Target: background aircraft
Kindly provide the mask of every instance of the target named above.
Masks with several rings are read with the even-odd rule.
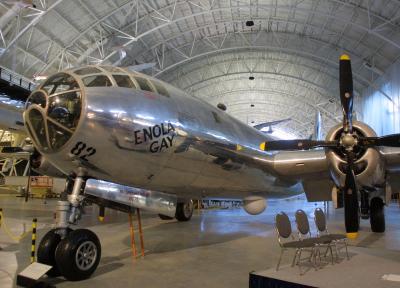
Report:
[[[271,137],[231,117],[227,113],[154,78],[117,67],[93,66],[71,69],[51,76],[32,93],[27,102],[24,114],[25,126],[36,148],[41,154],[40,163],[48,163],[69,177],[68,201],[59,202],[57,228],[44,235],[38,250],[38,260],[53,266],[52,275],[61,274],[69,280],[87,279],[95,270],[100,260],[101,248],[97,235],[86,229],[71,230],[68,225],[78,222],[85,200],[119,209],[133,206],[162,214],[164,218],[174,216],[180,221],[189,221],[193,211],[192,198],[211,196],[243,198],[244,209],[251,214],[259,214],[266,208],[265,197],[283,197],[302,192],[296,184],[302,184],[309,201],[331,200],[333,192],[335,200],[344,190],[345,222],[347,233],[357,233],[359,225],[358,193],[361,195],[361,207],[364,216],[370,216],[372,231],[381,232],[385,229],[383,207],[390,191],[390,174],[400,167],[399,135],[377,138],[375,132],[364,123],[352,121],[352,81],[350,61],[346,55],[340,61],[340,89],[344,118],[343,125],[332,127],[325,141],[307,140],[274,141]],[[293,151],[268,152],[276,150],[301,150]],[[325,149],[311,150],[316,147],[325,147]]]

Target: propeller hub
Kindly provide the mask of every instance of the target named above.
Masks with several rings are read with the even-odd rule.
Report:
[[[346,150],[349,149],[353,148],[357,143],[357,141],[356,137],[351,134],[345,134],[341,139],[341,143],[345,148]]]

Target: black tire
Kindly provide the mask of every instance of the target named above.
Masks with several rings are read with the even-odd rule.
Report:
[[[92,231],[85,229],[79,229],[72,232],[64,239],[60,242],[56,249],[55,258],[58,268],[62,276],[71,281],[78,281],[86,279],[90,277],[96,269],[99,263],[101,256],[101,247],[99,239]],[[87,252],[87,255],[83,254]]]
[[[158,214],[159,218],[163,220],[171,220],[175,218],[168,216],[162,214]]]
[[[190,200],[189,201],[177,204],[176,213],[175,217],[178,221],[182,222],[189,221],[191,218],[193,214],[194,207],[193,206],[193,202],[194,201]]]
[[[46,274],[51,277],[56,277],[61,275],[56,264],[55,257],[55,251],[58,245],[61,241],[61,236],[57,232],[61,229],[53,229],[48,231],[41,240],[37,252],[37,262],[48,265],[52,266],[53,268],[49,270]],[[67,233],[71,232],[71,229],[67,228]]]
[[[53,230],[48,231],[41,240],[37,252],[37,262],[48,265],[52,266],[53,268],[49,270],[46,274],[51,277],[56,277],[61,274],[56,266],[55,255],[55,251],[58,245],[61,241],[61,236],[56,233],[56,229],[51,229]]]
[[[384,208],[384,204],[382,199],[378,197],[376,197],[371,200],[370,209],[370,223],[372,232],[381,233],[385,232],[385,223]]]

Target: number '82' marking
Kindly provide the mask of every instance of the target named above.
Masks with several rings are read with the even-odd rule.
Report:
[[[92,147],[87,147],[87,146],[84,142],[78,141],[75,146],[71,149],[70,153],[76,156],[77,156],[83,160],[88,161],[90,161],[86,158],[89,157],[95,154],[96,153],[96,149]]]

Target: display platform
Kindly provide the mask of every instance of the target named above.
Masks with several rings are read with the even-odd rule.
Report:
[[[264,271],[251,272],[249,277],[249,288],[263,288],[294,287],[298,288],[309,287],[321,287],[332,288],[355,287],[371,288],[382,287],[400,287],[400,251],[394,251],[379,249],[375,249],[356,247],[349,247],[349,260],[343,259],[344,253],[341,253],[342,258],[333,265],[324,263],[320,269],[316,271],[312,266],[303,265],[303,270],[307,270],[304,275],[300,275],[299,270],[297,266],[293,267],[289,265],[282,265],[279,271],[275,271],[275,267]],[[286,251],[286,253],[294,253],[294,251]]]

